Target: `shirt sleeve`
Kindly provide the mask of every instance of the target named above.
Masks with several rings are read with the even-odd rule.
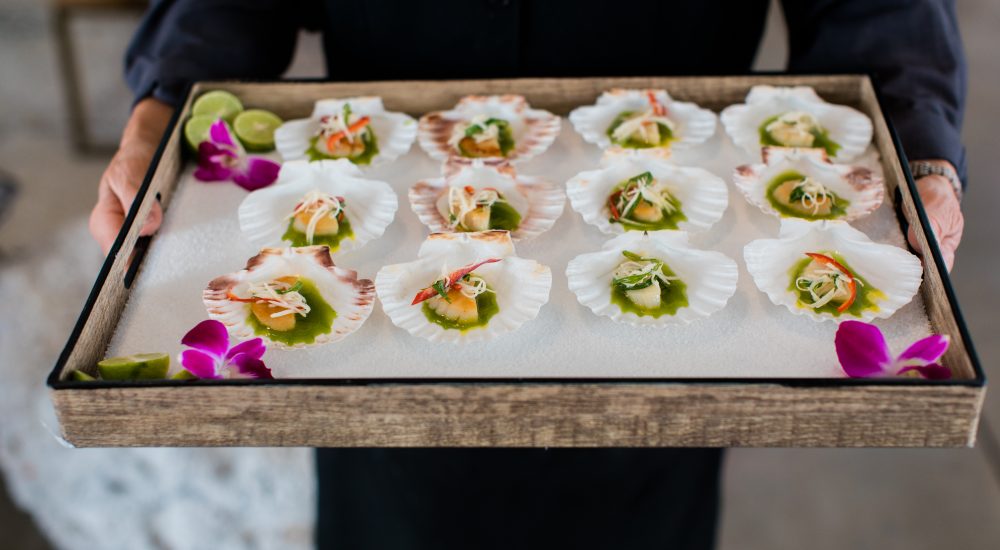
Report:
[[[299,7],[294,0],[156,0],[148,9],[126,52],[125,63],[125,80],[135,95],[136,101],[151,96],[175,106],[181,104],[187,84],[196,80],[234,78],[277,78],[288,68],[294,52],[298,30]]]
[[[875,74],[883,99],[883,105],[897,130],[909,159],[942,159],[950,161],[956,168],[962,181],[966,181],[965,151],[960,136],[966,93],[966,65],[957,22],[954,0],[782,0],[789,31],[789,71],[801,73],[830,73],[861,72]]]

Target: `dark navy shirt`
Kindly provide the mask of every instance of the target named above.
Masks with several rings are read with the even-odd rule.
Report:
[[[290,64],[299,29],[322,31],[329,77],[338,80],[412,79],[541,76],[683,75],[741,73],[749,71],[763,31],[769,0],[619,0],[614,2],[587,0],[440,0],[433,2],[398,0],[154,0],[126,55],[126,79],[138,98],[150,95],[177,106],[187,82],[206,78],[278,78]],[[803,73],[868,72],[877,76],[886,106],[910,159],[945,159],[953,163],[964,177],[965,162],[960,133],[966,90],[966,69],[953,0],[782,0],[789,31],[789,71]]]

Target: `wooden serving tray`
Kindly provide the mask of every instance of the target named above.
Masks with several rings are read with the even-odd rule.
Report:
[[[193,86],[167,131],[132,208],[48,382],[65,439],[77,446],[938,446],[972,446],[985,392],[985,379],[963,321],[939,249],[933,239],[898,140],[882,112],[875,88],[867,75],[814,76],[756,75],[727,77],[539,79],[335,83],[331,82],[202,82]],[[222,88],[237,94],[246,105],[271,110],[286,119],[308,117],[316,98],[381,95],[388,109],[415,115],[450,107],[465,94],[523,93],[532,105],[565,116],[572,108],[592,103],[601,92],[614,87],[667,89],[676,100],[693,101],[715,111],[742,101],[752,85],[811,85],[827,101],[855,106],[871,117],[888,193],[902,226],[913,224],[927,257],[921,294],[933,331],[951,336],[952,344],[942,363],[953,371],[952,380],[807,378],[652,378],[648,377],[534,378],[308,378],[265,380],[92,382],[71,382],[72,370],[90,371],[106,353],[128,301],[133,280],[139,276],[149,238],[138,238],[141,223],[157,198],[168,208],[184,164],[182,128],[194,98],[204,90]],[[553,277],[561,277],[560,266],[553,266]]]

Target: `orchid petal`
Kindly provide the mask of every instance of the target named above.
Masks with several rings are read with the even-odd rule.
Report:
[[[950,379],[952,374],[948,368],[936,363],[922,366],[912,366],[901,369],[898,374],[902,375],[912,371],[918,372],[923,378],[933,380],[941,380]]]
[[[209,133],[209,139],[216,144],[227,146],[234,149],[238,147],[235,141],[227,123],[224,119],[220,118],[210,126]]]
[[[225,163],[225,159],[231,158],[236,159],[236,155],[231,151],[223,149],[208,141],[204,141],[199,145],[198,160],[199,165],[194,174],[196,178],[202,181],[225,181],[230,179],[234,171],[232,167],[232,161]]]
[[[876,326],[858,321],[848,320],[840,324],[835,337],[835,346],[839,360],[844,371],[851,377],[867,377],[882,376],[893,373],[887,372],[887,368],[892,364],[892,356],[882,333]]]
[[[949,337],[945,335],[932,335],[916,342],[910,346],[898,357],[897,362],[911,364],[918,364],[928,365],[937,362],[949,347],[950,341]]]
[[[200,379],[216,379],[220,377],[216,367],[217,363],[217,359],[197,349],[184,350],[180,355],[180,361],[186,370]]]
[[[256,359],[260,359],[266,351],[266,347],[261,338],[255,338],[243,342],[229,349],[229,350],[225,357],[227,361],[229,361],[238,354],[244,354]]]
[[[244,353],[238,353],[230,361],[231,365],[235,366],[237,371],[242,377],[264,379],[272,379],[273,377],[269,368],[259,359]]]
[[[245,170],[236,172],[232,175],[232,179],[236,184],[249,191],[251,191],[265,187],[276,181],[281,165],[278,163],[264,158],[251,156],[247,158],[247,161]]]
[[[201,322],[190,330],[181,340],[181,344],[199,350],[217,358],[222,358],[226,353],[229,348],[229,336],[226,327],[220,322],[216,320],[206,320]]]

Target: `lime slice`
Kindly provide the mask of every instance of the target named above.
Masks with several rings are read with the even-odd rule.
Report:
[[[173,380],[195,380],[199,378],[187,370],[182,370],[170,377]]]
[[[111,358],[100,361],[97,366],[102,379],[108,380],[162,379],[166,377],[170,362],[169,355],[162,353],[146,353],[120,357]]]
[[[207,115],[215,120],[222,118],[231,123],[237,114],[243,111],[243,105],[237,97],[229,92],[221,90],[214,90],[206,93],[197,98],[192,107],[192,115]]]
[[[274,150],[274,132],[283,122],[279,117],[268,111],[257,109],[251,109],[239,113],[233,121],[233,130],[248,151],[262,152]]]
[[[79,370],[72,371],[72,379],[75,381],[96,381],[97,379],[83,371]]]
[[[200,143],[208,139],[210,126],[218,119],[211,116],[205,115],[195,115],[190,118],[185,125],[184,129],[184,133],[187,144],[193,151],[197,151]]]

